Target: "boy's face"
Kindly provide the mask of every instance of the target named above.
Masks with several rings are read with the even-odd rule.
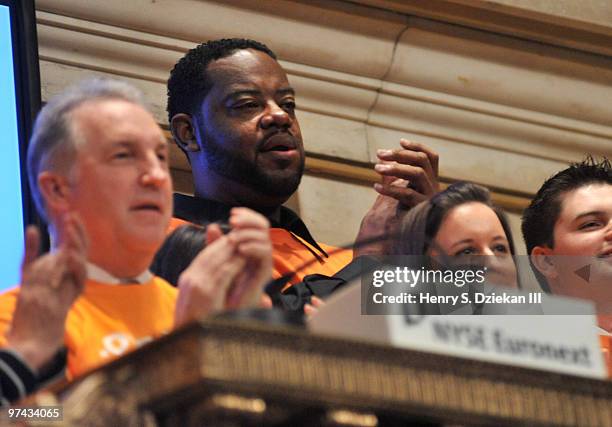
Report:
[[[579,188],[562,195],[560,213],[554,227],[554,247],[535,247],[531,254],[546,255],[545,260],[535,264],[546,278],[553,293],[596,301],[599,312],[612,313],[612,184],[594,183]]]
[[[612,185],[597,183],[581,187],[562,196],[560,215],[554,227],[554,255],[564,255],[589,256],[607,260],[612,264]]]

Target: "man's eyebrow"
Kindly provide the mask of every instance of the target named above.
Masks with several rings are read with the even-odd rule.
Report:
[[[127,139],[123,139],[113,143],[109,147],[109,149],[120,148],[131,148],[139,144],[135,140]],[[167,140],[162,136],[161,136],[155,148],[157,149],[162,148],[168,148],[169,144]]]
[[[261,90],[255,89],[236,89],[231,91],[227,94],[226,98],[236,98],[241,96],[248,95],[255,96],[261,94]],[[276,94],[281,95],[295,95],[295,90],[291,87],[284,87],[286,88],[281,88],[276,91]]]
[[[231,91],[227,94],[226,98],[234,98],[245,95],[258,95],[262,92],[261,91],[254,89],[239,89]]]
[[[597,216],[605,214],[605,212],[603,211],[587,211],[589,212],[585,212],[578,215],[574,218],[574,221],[576,221],[582,218],[589,216]]]
[[[123,147],[129,148],[133,146],[134,144],[134,142],[132,140],[128,139],[121,139],[121,140],[114,142],[108,146],[112,149],[114,148]]]
[[[291,87],[284,87],[286,88],[282,88],[276,91],[277,94],[285,95],[286,94],[295,95],[295,90]]]

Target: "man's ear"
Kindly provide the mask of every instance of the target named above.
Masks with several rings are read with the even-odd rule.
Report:
[[[44,200],[48,213],[55,212],[63,212],[69,210],[69,198],[71,190],[66,178],[62,175],[51,171],[42,171],[38,177],[38,186]]]
[[[559,275],[557,268],[553,262],[553,250],[547,246],[537,246],[532,249],[531,253],[530,258],[534,267],[548,280],[556,279]]]
[[[192,118],[190,115],[183,113],[178,113],[172,117],[170,124],[171,132],[175,140],[181,149],[186,152],[192,152],[199,151],[200,149],[195,136],[196,132]]]

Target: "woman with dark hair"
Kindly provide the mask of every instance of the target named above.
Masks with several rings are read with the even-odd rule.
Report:
[[[392,249],[392,255],[402,255],[427,256],[433,259],[452,259],[468,257],[473,260],[473,256],[488,256],[483,260],[487,268],[487,281],[497,285],[519,287],[519,283],[516,266],[512,257],[515,253],[510,227],[504,214],[492,204],[489,191],[485,188],[475,184],[464,182],[460,182],[452,185],[429,200],[421,203],[409,211],[402,220],[399,234]]]

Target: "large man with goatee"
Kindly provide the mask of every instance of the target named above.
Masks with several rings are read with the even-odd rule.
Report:
[[[304,146],[296,112],[296,94],[275,54],[264,44],[252,40],[238,39],[224,39],[206,42],[189,51],[175,66],[168,81],[168,115],[174,139],[186,155],[191,165],[196,196],[175,195],[175,217],[185,221],[201,224],[225,220],[232,206],[245,206],[264,214],[272,223],[271,236],[274,248],[274,273],[276,277],[295,270],[312,261],[307,268],[301,269],[292,281],[297,282],[308,274],[317,273],[333,275],[353,258],[350,251],[336,252],[336,248],[317,242],[299,217],[283,205],[297,189],[304,171]],[[412,205],[436,191],[437,156],[425,147],[405,142],[401,150],[383,150],[379,155],[383,163],[376,169],[381,175],[409,179],[413,185],[378,185],[377,191]]]

